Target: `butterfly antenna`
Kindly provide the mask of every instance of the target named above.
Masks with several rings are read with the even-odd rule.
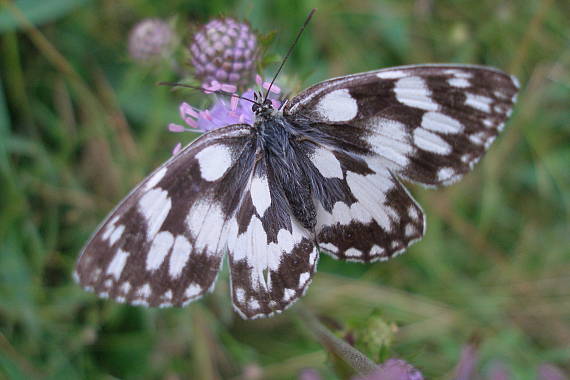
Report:
[[[170,82],[159,82],[158,85],[164,86],[189,88],[199,90],[208,93],[212,93],[225,96],[232,97],[236,97],[250,102],[262,106],[259,102],[243,97],[233,93],[228,92],[221,90],[209,90],[205,88],[201,87],[184,84],[180,83]]]
[[[316,11],[316,8],[313,8],[308,15],[303,25],[299,31],[293,43],[290,47],[287,53],[272,80],[267,90],[264,99],[264,103],[267,98],[272,87],[275,81],[287,60],[292,52],[293,49],[299,40],[306,27],[310,21],[313,15]]]

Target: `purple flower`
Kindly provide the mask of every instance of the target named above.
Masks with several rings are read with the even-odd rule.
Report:
[[[224,84],[214,81],[209,85],[204,87],[205,93],[210,93],[219,90],[236,95],[225,97],[221,95],[216,95],[216,99],[212,107],[202,110],[194,107],[185,102],[182,103],[179,108],[180,116],[187,126],[171,123],[168,126],[169,131],[176,133],[185,132],[207,132],[215,129],[234,124],[246,124],[253,125],[254,119],[254,114],[252,110],[252,103],[246,100],[240,98],[235,94],[236,88],[234,85]],[[270,98],[273,104],[274,108],[279,108],[282,102],[275,98],[282,90],[274,83],[270,90]],[[240,95],[244,98],[254,101],[254,90],[250,89]],[[264,82],[258,74],[256,81],[261,89],[265,89],[269,88],[269,82]],[[174,156],[180,149],[182,144],[177,144],[173,151]]]
[[[168,54],[172,49],[175,39],[175,35],[170,24],[162,20],[153,18],[146,19],[136,24],[132,29],[130,33],[128,46],[130,56],[135,60],[142,63],[151,63]]]
[[[246,22],[239,22],[231,18],[213,19],[201,28],[194,36],[190,46],[191,62],[195,70],[195,77],[208,86],[213,82],[226,83],[243,88],[251,83],[255,71],[255,67],[258,56],[257,37]]]

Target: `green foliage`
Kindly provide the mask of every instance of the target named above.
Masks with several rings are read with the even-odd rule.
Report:
[[[70,275],[79,250],[103,217],[128,190],[168,156],[178,138],[187,144],[195,135],[165,133],[168,122],[180,122],[177,107],[182,100],[200,106],[208,100],[192,91],[172,91],[154,83],[181,79],[174,66],[138,67],[127,58],[126,39],[131,26],[144,17],[175,18],[179,33],[188,33],[190,26],[224,14],[246,19],[271,42],[264,64],[266,78],[277,68],[276,57],[284,55],[311,6],[319,9],[283,72],[292,92],[332,76],[396,65],[426,62],[456,62],[494,65],[518,76],[523,86],[512,120],[475,171],[458,184],[439,191],[412,188],[428,217],[427,237],[403,256],[389,262],[366,265],[338,262],[324,256],[303,304],[317,314],[343,326],[355,320],[359,347],[378,360],[384,353],[374,351],[393,321],[398,327],[386,352],[410,361],[430,378],[449,378],[464,346],[474,334],[480,338],[479,367],[485,373],[496,360],[503,362],[517,379],[533,379],[538,364],[549,361],[570,371],[570,275],[570,107],[569,2],[561,0],[501,1],[409,1],[387,0],[340,1],[164,0],[87,1],[79,0],[0,0],[0,379],[54,378],[232,378],[261,371],[264,379],[292,379],[302,368],[315,367],[327,378],[336,379],[324,348],[296,320],[298,306],[269,320],[242,321],[231,310],[226,273],[220,277],[214,293],[184,309],[144,310],[97,299],[74,284]],[[387,324],[374,315],[378,309]],[[181,35],[184,47],[189,36]]]

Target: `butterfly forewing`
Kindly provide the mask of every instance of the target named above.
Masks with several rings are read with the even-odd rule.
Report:
[[[227,219],[237,207],[239,199],[230,195],[240,193],[253,169],[254,149],[251,143],[252,129],[246,125],[233,125],[213,132],[203,136],[171,159],[153,173],[125,198],[96,231],[82,252],[76,268],[75,277],[81,285],[101,296],[136,305],[161,306],[183,305],[199,297],[212,288],[220,268],[228,237]]]
[[[291,122],[309,124],[331,138],[337,147],[346,151],[365,156],[378,155],[381,159],[381,165],[402,178],[429,186],[447,185],[458,180],[473,167],[493,141],[511,112],[518,87],[516,79],[498,70],[486,67],[455,65],[419,65],[392,68],[331,79],[311,87],[292,99],[285,107],[284,114]]]

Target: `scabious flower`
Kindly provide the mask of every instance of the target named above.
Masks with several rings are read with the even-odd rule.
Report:
[[[169,54],[172,50],[175,40],[175,34],[170,24],[160,19],[150,18],[142,21],[136,24],[131,31],[129,37],[128,48],[131,58],[141,63],[151,63]]]
[[[237,21],[231,18],[213,19],[197,31],[194,36],[189,48],[191,55],[191,62],[195,71],[195,77],[201,81],[205,87],[217,82],[244,88],[251,84],[255,71],[255,66],[259,51],[257,45],[257,38],[255,34],[247,23]]]
[[[170,123],[168,126],[169,131],[176,133],[183,132],[207,132],[215,129],[234,124],[253,124],[254,120],[254,114],[252,110],[252,103],[246,100],[239,98],[235,92],[236,90],[235,86],[226,84],[221,84],[215,80],[211,85],[204,87],[205,93],[211,93],[215,91],[222,91],[236,96],[230,96],[216,95],[216,99],[214,103],[210,108],[202,110],[192,106],[185,102],[182,103],[179,108],[180,115],[186,126],[174,123]],[[281,101],[276,98],[281,92],[280,87],[275,84],[270,89],[269,98],[272,102],[275,109],[281,107]],[[257,74],[256,81],[260,89],[268,89],[271,83],[263,81],[261,77]],[[240,95],[243,98],[254,100],[254,89],[249,89]],[[182,144],[177,144],[173,151],[173,156],[180,150]]]

